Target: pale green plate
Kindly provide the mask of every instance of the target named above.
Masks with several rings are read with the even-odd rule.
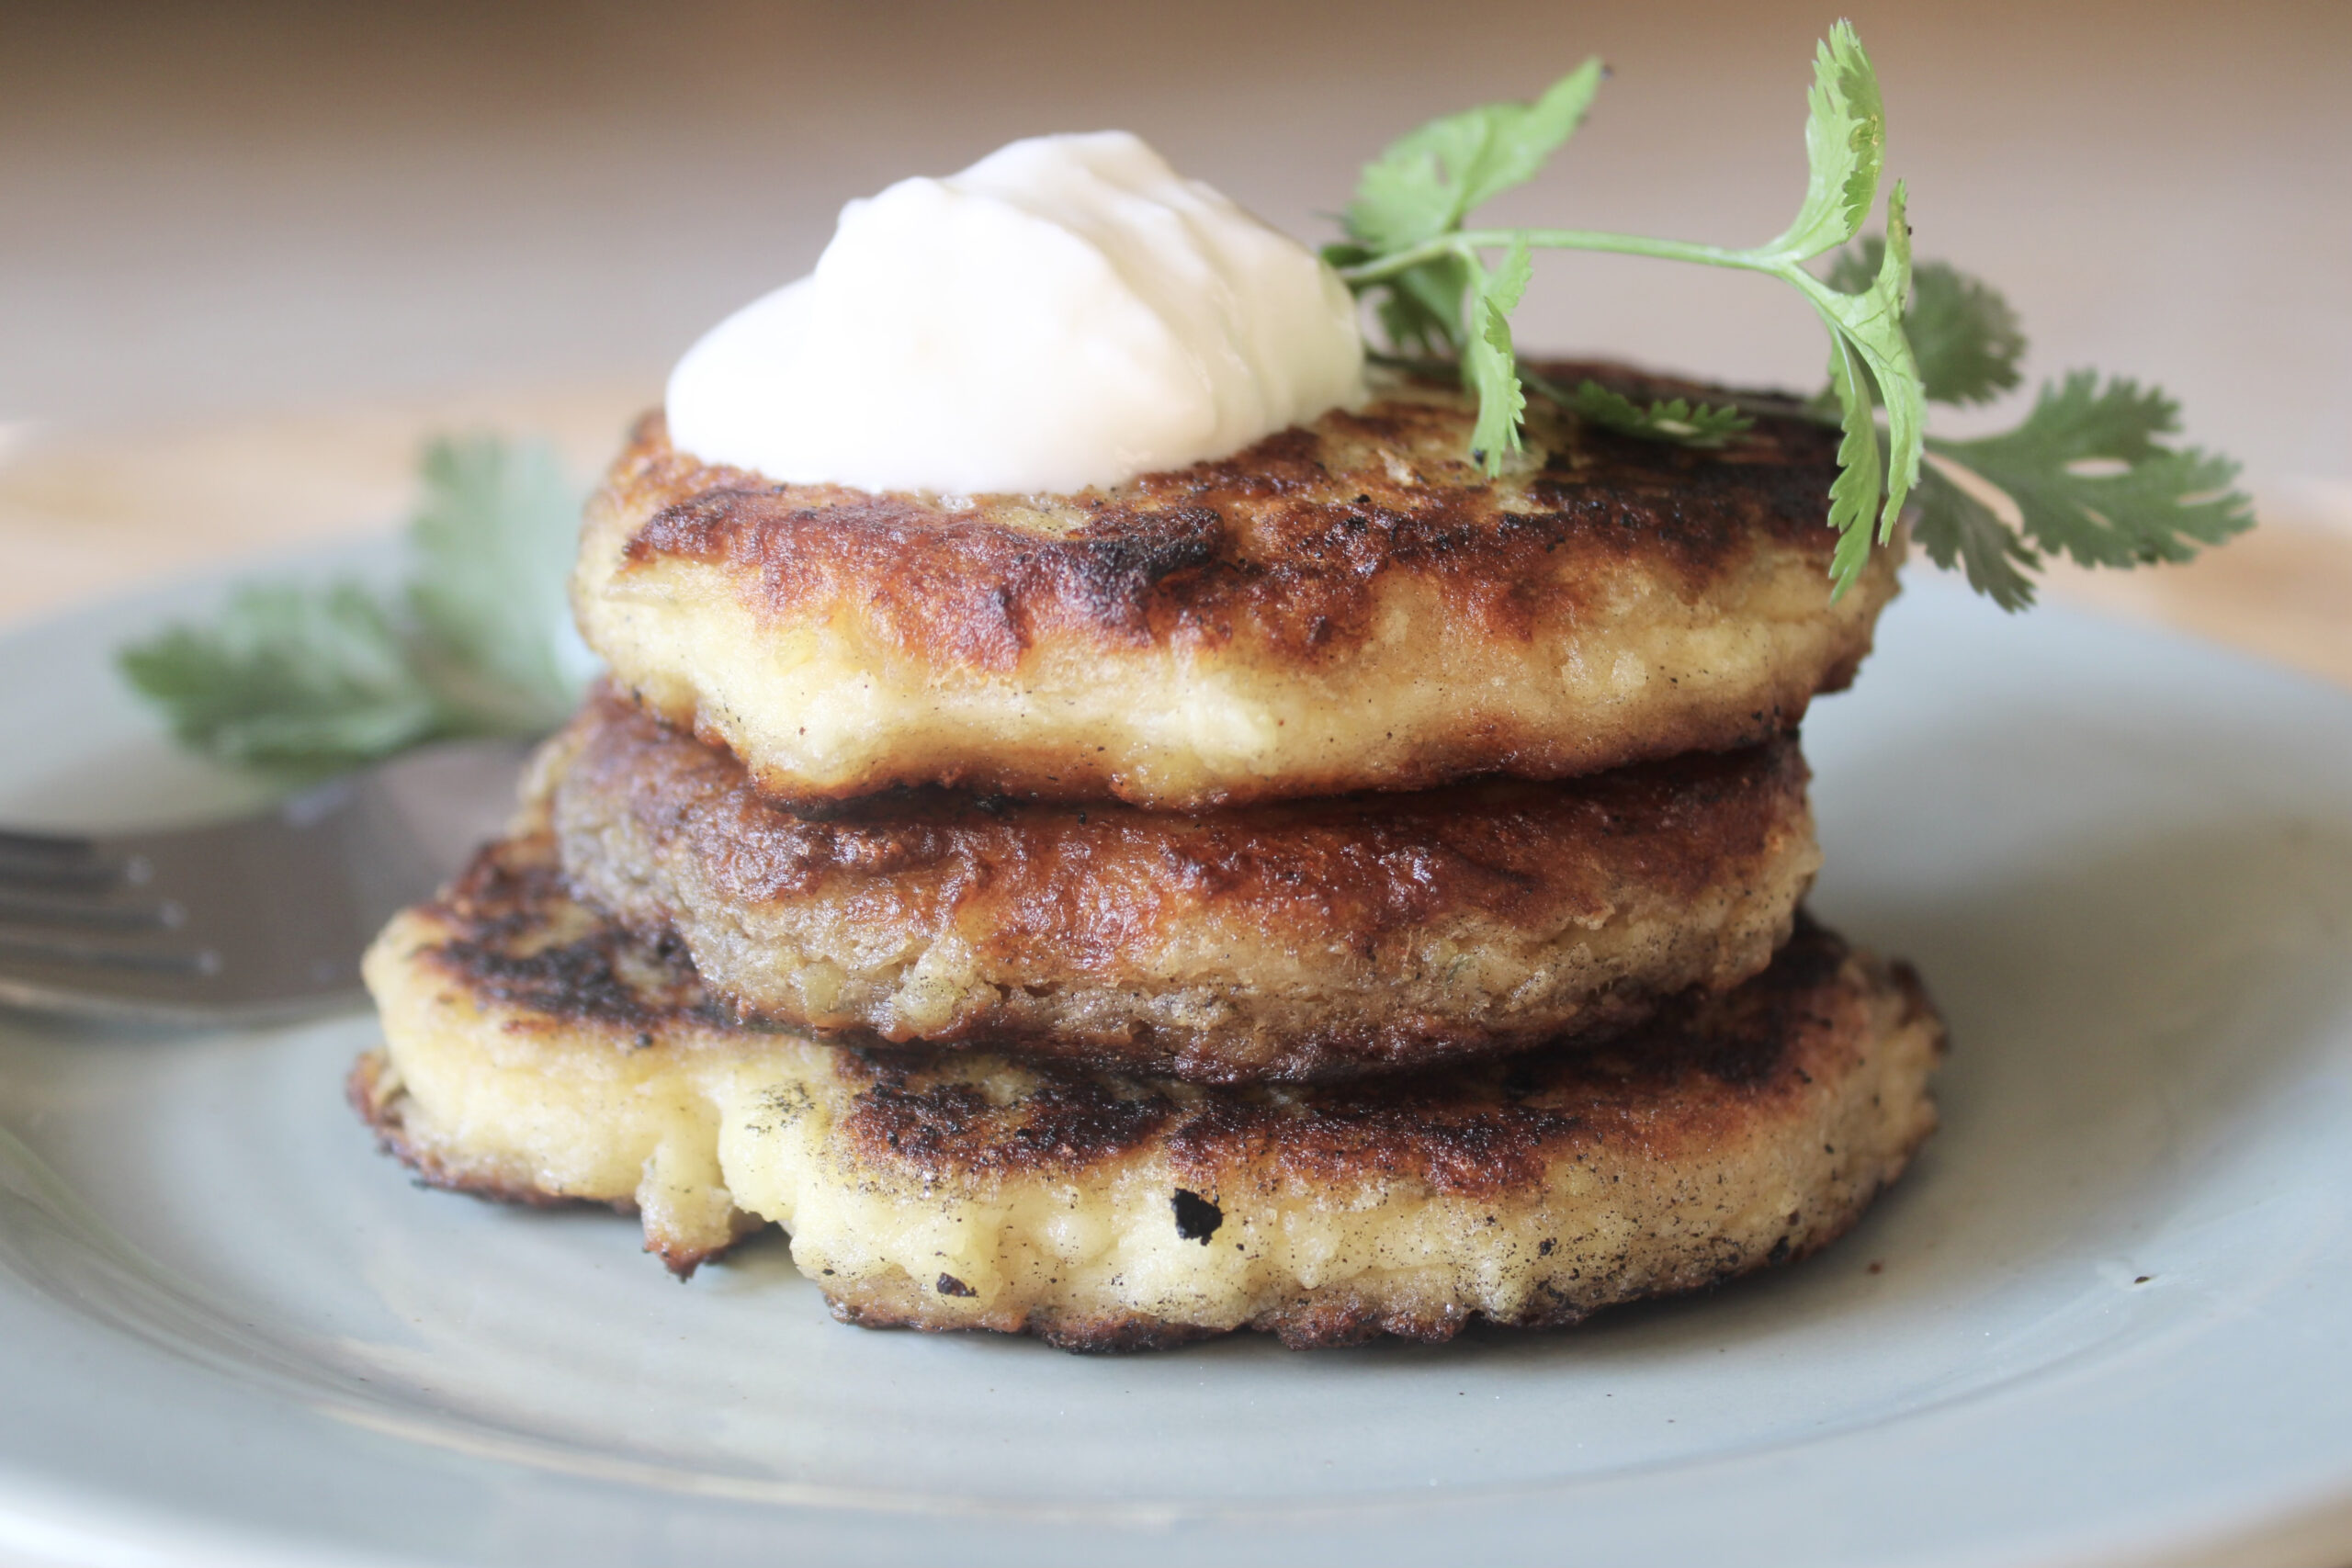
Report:
[[[865,1333],[834,1325],[775,1240],[679,1285],[640,1253],[633,1220],[503,1209],[413,1188],[343,1107],[339,1081],[370,1020],[238,1035],[125,1034],[0,1021],[0,1559],[225,1563],[1024,1562],[2010,1563],[2351,1553],[2352,1382],[2352,698],[2200,646],[2044,610],[2014,621],[1928,582],[1897,604],[1857,693],[1823,703],[1808,733],[1827,863],[1815,905],[1857,940],[1916,959],[1953,1025],[1943,1133],[1858,1232],[1812,1263],[1709,1296],[1613,1314],[1574,1332],[1300,1356],[1250,1339],[1135,1359],[1081,1359],[1023,1342]],[[202,582],[0,638],[0,822],[103,827],[222,809],[240,787],[172,755],[109,676],[109,646],[218,592]]]

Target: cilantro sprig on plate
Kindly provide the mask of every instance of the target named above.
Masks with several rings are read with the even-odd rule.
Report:
[[[1567,228],[1469,229],[1469,215],[1486,200],[1532,177],[1579,127],[1606,73],[1589,59],[1532,104],[1494,103],[1442,118],[1396,141],[1366,167],[1342,221],[1349,236],[1323,252],[1342,278],[1372,305],[1395,357],[1447,357],[1480,402],[1472,454],[1493,475],[1521,446],[1527,390],[1533,389],[1593,423],[1637,436],[1720,446],[1750,423],[1738,409],[1663,400],[1644,407],[1591,381],[1563,389],[1518,365],[1509,320],[1530,283],[1535,249],[1599,250],[1758,272],[1783,279],[1811,304],[1829,333],[1829,386],[1820,403],[1843,428],[1826,520],[1840,535],[1830,570],[1837,592],[1849,586],[1916,497],[1915,529],[1928,554],[2010,610],[2031,603],[2031,571],[2053,550],[2092,566],[2180,559],[2251,525],[2250,502],[2231,488],[2238,468],[2226,458],[2160,441],[2177,429],[2177,405],[2160,391],[2081,371],[2043,388],[2032,412],[2010,433],[1971,440],[1936,440],[1926,433],[1928,402],[1984,402],[2017,386],[2026,341],[2013,311],[1994,289],[1939,263],[1913,264],[1902,183],[1886,197],[1883,237],[1855,243],[1877,204],[1884,166],[1885,116],[1876,74],[1850,24],[1839,22],[1818,47],[1805,131],[1809,183],[1796,216],[1777,239],[1747,250]],[[1831,256],[1826,278],[1808,268]]]
[[[580,496],[550,447],[479,436],[431,442],[420,461],[421,501],[408,525],[409,578],[396,594],[349,579],[326,585],[268,581],[238,588],[211,622],[176,625],[119,651],[119,667],[133,688],[161,709],[178,741],[223,761],[307,778],[360,765],[428,741],[467,736],[545,733],[565,718],[578,697],[580,658],[570,653],[566,583],[577,541]]]

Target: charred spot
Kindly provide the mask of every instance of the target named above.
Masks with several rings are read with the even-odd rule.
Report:
[[[556,865],[555,845],[543,835],[492,843],[481,851],[432,908],[452,929],[451,936],[429,949],[429,961],[476,996],[545,1015],[627,1027],[634,1048],[650,1047],[662,1022],[684,1017],[706,1022],[726,1021],[730,1010],[707,994],[682,948],[663,933],[641,937],[600,919],[582,936],[560,943],[547,942],[548,912],[576,902]]]
[[[969,1298],[978,1295],[976,1290],[952,1274],[943,1271],[937,1278],[933,1287],[938,1294],[950,1297]]]
[[[1108,510],[1098,514],[1049,560],[1054,581],[1047,586],[1064,592],[1090,618],[1132,629],[1140,628],[1145,598],[1149,591],[1179,573],[1206,566],[1217,558],[1226,521],[1215,508],[1194,505],[1151,511]]]
[[[1082,1071],[1044,1064],[1036,1067],[1036,1081],[1011,1104],[996,1106],[978,1086],[944,1077],[936,1057],[927,1053],[871,1050],[854,1053],[876,1072],[875,1081],[859,1094],[840,1124],[842,1134],[868,1158],[933,1175],[947,1173],[996,1174],[1081,1169],[1136,1146],[1156,1134],[1174,1114],[1174,1103],[1158,1092],[1123,1093],[1117,1085]]]
[[[1777,1266],[1786,1261],[1792,1253],[1792,1243],[1790,1237],[1785,1235],[1778,1238],[1767,1256],[1766,1261],[1770,1265]]]
[[[1505,1067],[1498,1084],[1501,1094],[1508,1100],[1514,1101],[1523,1100],[1543,1088],[1544,1078],[1539,1064],[1525,1057],[1513,1058]]]
[[[1539,1243],[1537,1253],[1539,1258],[1544,1258],[1552,1256],[1556,1247],[1556,1238],[1545,1238]]]
[[[1703,1006],[1703,1029],[1693,1036],[1689,1055],[1691,1064],[1729,1085],[1757,1087],[1774,1077],[1781,1071],[1790,1043],[1808,1026],[1823,1022],[1819,1002],[1847,958],[1847,945],[1799,908],[1792,936],[1764,976]]]
[[[1223,1214],[1217,1204],[1189,1190],[1180,1189],[1174,1192],[1171,1201],[1176,1229],[1181,1240],[1199,1241],[1205,1247],[1223,1223]]]

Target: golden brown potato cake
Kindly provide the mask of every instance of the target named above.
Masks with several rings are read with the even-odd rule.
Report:
[[[764,1220],[787,1228],[796,1262],[853,1324],[1030,1333],[1071,1349],[1139,1349],[1248,1327],[1273,1331],[1296,1348],[1352,1343],[1381,1335],[1442,1341],[1472,1321],[1552,1326],[1637,1297],[1697,1288],[1811,1253],[1841,1233],[1905,1165],[1935,1120],[1925,1089],[1942,1035],[1915,977],[1804,923],[1770,969],[1735,991],[1680,1007],[1616,1042],[1315,1087],[1204,1087],[966,1052],[844,1048],[727,1022],[674,942],[632,935],[570,899],[546,838],[494,845],[444,898],[397,918],[367,960],[388,1043],[355,1069],[353,1097],[387,1145],[435,1183],[526,1201],[581,1200],[642,1211],[647,1245],[684,1273]]]
[[[1159,810],[1433,785],[1487,773],[1546,779],[1764,740],[1796,724],[1814,694],[1851,678],[1894,584],[1899,546],[1880,551],[1853,590],[1833,604],[1826,572],[1835,537],[1825,523],[1838,437],[1808,419],[1769,414],[1722,451],[1699,451],[1610,434],[1537,399],[1530,408],[1529,449],[1491,482],[1465,454],[1475,409],[1457,387],[1392,378],[1370,405],[1283,432],[1234,457],[1080,494],[954,497],[777,484],[673,450],[658,418],[648,417],[590,504],[573,591],[581,630],[624,685],[673,722],[729,747],[780,799],[842,798],[910,784],[1041,798],[1114,797]],[[1707,390],[1604,366],[1553,365],[1571,384],[1589,373],[1638,397]]]
[[[600,691],[542,761],[536,784],[574,885],[637,928],[676,931],[706,982],[752,1017],[823,1031],[840,1040],[998,1047],[1209,1082],[1317,1077],[1485,1054],[1628,1025],[1681,989],[1727,989],[1767,965],[1819,863],[1794,739],[1553,783],[1496,781],[1428,792],[1261,804],[1195,817],[1104,805],[992,803],[937,792],[876,798],[814,820],[767,801],[735,759]]]

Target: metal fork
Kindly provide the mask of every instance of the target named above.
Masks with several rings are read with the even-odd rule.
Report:
[[[75,837],[0,831],[0,1004],[107,1019],[190,1025],[266,1021],[341,1008],[359,998],[358,960],[369,940],[396,909],[429,896],[512,813],[526,746],[493,740],[434,746],[305,792],[265,816],[174,831]]]

